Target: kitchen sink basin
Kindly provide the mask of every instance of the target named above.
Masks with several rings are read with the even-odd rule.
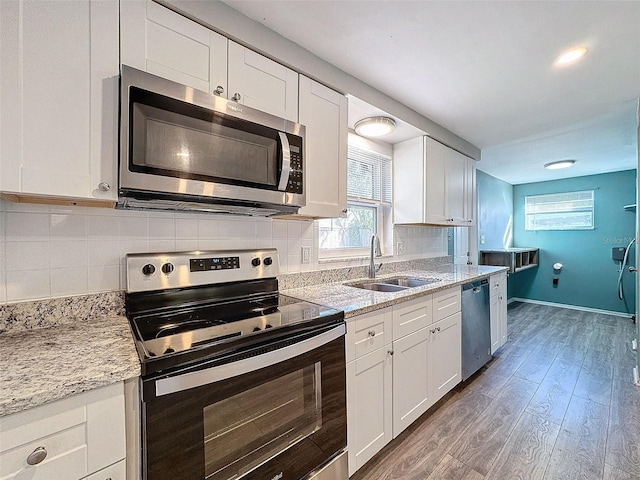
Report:
[[[397,278],[382,279],[378,281],[385,284],[396,285],[409,288],[424,286],[438,281],[440,280],[434,278],[428,279],[421,279],[409,277],[395,277]]]
[[[393,284],[389,284],[378,282],[367,282],[363,283],[360,283],[348,285],[353,287],[367,290],[383,292],[396,292],[408,289],[408,287]]]

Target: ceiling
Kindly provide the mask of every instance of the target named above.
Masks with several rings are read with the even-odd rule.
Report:
[[[640,95],[640,1],[505,1],[267,0],[224,0],[226,4],[432,120],[480,148],[483,154],[477,168],[513,184],[637,168],[637,99]],[[588,53],[580,62],[562,67],[555,66],[552,61],[566,49],[577,45],[588,47]],[[576,165],[570,169],[550,171],[542,168],[545,163],[566,158],[577,159]],[[365,114],[361,105],[351,109]]]

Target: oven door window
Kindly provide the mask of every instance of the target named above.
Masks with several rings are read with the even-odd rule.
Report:
[[[213,480],[225,480],[241,477],[275,456],[321,429],[322,425],[321,364],[317,362],[210,405],[204,408],[204,438],[205,478]]]
[[[133,140],[130,149],[130,169],[134,171],[179,178],[276,190],[280,166],[278,134],[276,130],[205,109],[149,92],[133,89],[130,116],[130,136]]]

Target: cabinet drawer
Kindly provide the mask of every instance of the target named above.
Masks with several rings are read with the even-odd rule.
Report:
[[[503,281],[502,275],[498,274],[499,275],[492,275],[489,280],[490,286],[490,296],[494,296],[498,294],[499,295],[501,282]]]
[[[431,324],[433,316],[432,313],[432,295],[427,296],[404,302],[393,307],[393,339],[395,340],[417,331]]]
[[[119,462],[91,475],[86,478],[86,480],[126,480],[126,476],[125,459]]]
[[[348,362],[374,351],[379,348],[392,341],[392,311],[390,307],[385,309],[361,315],[347,321],[346,360]]]
[[[447,317],[457,312],[461,311],[461,289],[459,286],[438,292],[433,294],[433,323]]]
[[[32,480],[50,480],[56,478],[71,480],[79,479],[87,475],[87,446],[86,442],[84,424],[73,427],[13,448],[0,453],[0,480],[11,480],[25,478]],[[46,456],[38,465],[27,465],[27,459],[37,448],[45,448]]]

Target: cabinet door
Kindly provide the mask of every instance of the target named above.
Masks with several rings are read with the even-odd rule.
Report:
[[[457,312],[461,311],[461,287],[458,286],[437,292],[432,295],[433,301],[433,321],[435,322],[443,319]]]
[[[466,183],[467,157],[445,146],[446,151],[445,186],[445,200],[447,221],[453,225],[462,226],[468,226],[465,217],[466,211],[465,207],[466,199]]]
[[[306,127],[306,140],[304,160],[306,197],[306,206],[299,210],[299,215],[321,218],[334,218],[344,216],[347,200],[346,171],[347,159],[347,138],[348,124],[347,120],[348,102],[346,97],[304,76],[300,76],[299,122]]]
[[[234,42],[228,41],[228,98],[236,100],[240,103],[294,122],[298,122],[298,74],[294,71]]]
[[[349,471],[350,476],[386,445],[392,438],[392,356],[388,353],[387,348],[381,348],[347,364],[347,420]]]
[[[491,339],[491,355],[502,345],[501,325],[500,304],[499,295],[497,294],[490,297],[490,317]]]
[[[447,147],[427,137],[426,144],[426,185],[425,200],[426,206],[425,219],[425,223],[446,224],[452,224],[447,209],[447,190],[446,186],[447,170]]]
[[[464,223],[469,226],[474,226],[476,223],[476,210],[477,206],[476,189],[476,167],[475,160],[470,158],[465,158],[466,167],[465,172],[464,203]]]
[[[507,341],[508,337],[507,326],[508,317],[507,308],[507,276],[503,273],[500,277],[500,288],[498,296],[499,302],[499,306],[498,310],[499,314],[500,334],[500,346],[504,345]]]
[[[2,165],[1,190],[15,193],[108,200],[116,199],[117,131],[118,19],[118,1],[114,0],[78,2],[72,0],[51,2],[0,2],[0,28],[3,32],[0,47],[2,90],[1,94],[0,125],[2,136],[0,143],[0,161]]]
[[[429,347],[429,376],[431,400],[433,404],[440,399],[461,381],[461,345],[462,341],[461,332],[461,313],[458,312],[434,324],[429,328],[431,341]]]
[[[222,95],[226,97],[227,77],[227,39],[203,26],[150,0],[145,1],[135,0],[122,0],[121,5],[121,63],[212,94],[219,86],[223,91]]]
[[[426,137],[418,137],[395,144],[393,148],[393,196],[394,222],[399,224],[422,223],[426,222],[426,163],[425,153],[426,145]]]
[[[417,331],[431,324],[432,322],[432,295],[428,295],[416,299],[403,302],[393,307],[393,339],[395,340]]]
[[[426,411],[433,403],[429,386],[428,369],[429,345],[430,327],[426,327],[402,338],[393,342],[393,434],[394,438],[398,435]]]
[[[347,321],[346,360],[348,362],[361,357],[391,343],[392,337],[392,307],[383,309],[357,316]]]

